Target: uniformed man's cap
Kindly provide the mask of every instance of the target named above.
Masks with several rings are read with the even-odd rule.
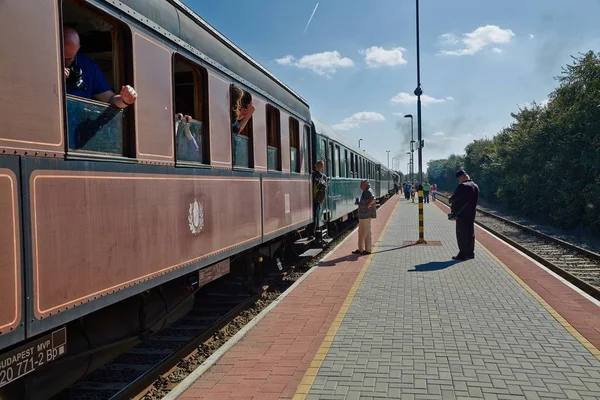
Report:
[[[456,174],[456,178],[458,178],[462,176],[467,174],[466,171],[465,171],[461,169],[462,170],[457,171]]]

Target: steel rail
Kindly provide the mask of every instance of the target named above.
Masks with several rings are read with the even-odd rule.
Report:
[[[548,268],[554,272],[596,299],[600,299],[600,287],[591,284],[567,271],[534,250],[524,246],[506,235],[476,219],[475,223],[503,240]],[[580,257],[594,260],[600,262],[600,254],[587,250],[566,241],[553,237],[531,228],[509,220],[487,211],[477,208],[477,212],[485,216],[499,221],[505,224],[542,239],[555,245],[560,248],[567,249],[578,253]],[[441,202],[447,205],[448,196],[438,193],[437,197],[447,200]],[[600,276],[600,266],[597,271]],[[589,272],[596,272],[592,270]]]

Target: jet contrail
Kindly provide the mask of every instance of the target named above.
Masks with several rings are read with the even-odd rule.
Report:
[[[303,34],[303,36],[306,32],[316,12],[319,5],[318,1],[308,21],[304,31]]]

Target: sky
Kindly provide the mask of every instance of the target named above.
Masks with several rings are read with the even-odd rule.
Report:
[[[406,172],[411,131],[410,121],[404,114],[414,114],[414,136],[417,140],[416,98],[413,94],[416,87],[416,40],[415,1],[399,0],[256,0],[248,2],[225,0],[183,0],[199,15],[309,102],[312,115],[330,126],[352,144],[362,138],[361,146],[387,165],[388,149],[397,169]],[[423,169],[429,160],[463,153],[466,145],[475,139],[493,136],[511,123],[510,113],[534,102],[543,103],[556,86],[561,67],[571,62],[571,56],[591,50],[600,51],[600,24],[596,21],[600,11],[600,2],[596,0],[576,0],[569,2],[554,0],[506,0],[502,1],[462,0],[420,0],[420,46],[422,98]]]

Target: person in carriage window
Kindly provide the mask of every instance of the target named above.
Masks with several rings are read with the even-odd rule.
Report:
[[[232,132],[236,134],[243,132],[255,109],[251,99],[251,95],[236,85],[233,85],[231,89],[232,119]]]
[[[134,104],[138,96],[134,88],[128,85],[123,86],[119,94],[115,94],[110,88],[97,64],[87,56],[78,53],[80,48],[80,39],[77,31],[71,27],[63,27],[64,61],[65,64],[64,72],[68,94],[89,99],[93,99],[113,105],[120,108],[125,108]]]

